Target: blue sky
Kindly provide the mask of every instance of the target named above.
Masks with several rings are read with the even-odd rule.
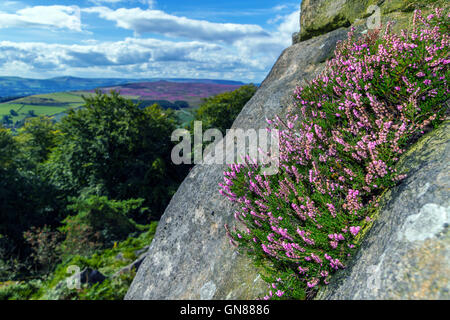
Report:
[[[229,0],[223,1],[201,0],[86,0],[77,1],[57,0],[0,0],[0,76],[16,76],[36,78],[46,78],[65,75],[85,77],[117,77],[130,78],[175,77],[228,79],[255,82],[262,81],[283,49],[291,45],[291,34],[299,30],[299,11],[300,1],[278,0]]]

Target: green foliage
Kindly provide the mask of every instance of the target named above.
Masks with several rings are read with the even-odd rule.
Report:
[[[0,283],[0,300],[27,300],[31,299],[33,295],[37,293],[42,283],[39,279],[26,282],[10,282]]]
[[[10,130],[5,129],[0,126],[0,168],[5,169],[3,170],[10,168],[14,166],[18,149],[17,143],[14,140]]]
[[[125,295],[133,279],[135,274],[134,270],[128,273],[113,277],[117,271],[134,261],[137,257],[136,252],[142,249],[152,241],[158,224],[154,222],[144,228],[147,230],[136,237],[131,237],[119,243],[116,243],[111,249],[99,250],[88,257],[79,255],[71,256],[67,256],[57,267],[53,274],[47,279],[40,284],[40,289],[33,294],[32,299],[63,299],[86,300],[121,300]],[[83,285],[80,290],[70,290],[64,285],[60,285],[71,275],[67,272],[69,266],[77,266],[82,270],[88,267],[99,271],[108,278],[102,283],[91,286],[87,285]],[[30,299],[29,295],[21,297],[19,294],[18,299]],[[0,286],[0,297],[2,297],[2,289]],[[122,259],[117,258],[120,253]]]
[[[51,228],[45,225],[45,226],[41,228],[37,228],[34,226],[28,231],[24,233],[24,239],[28,242],[30,246],[32,251],[29,257],[34,260],[35,264],[41,268],[47,273],[49,271],[53,268],[55,263],[59,260],[60,253],[58,249],[59,243],[60,234],[57,232],[51,230]]]
[[[224,135],[227,129],[230,129],[234,121],[245,105],[252,97],[255,93],[257,89],[256,85],[251,84],[243,86],[232,92],[227,92],[205,99],[205,101],[196,112],[195,119],[197,121],[202,121],[203,130],[214,128],[219,129]]]
[[[53,120],[47,117],[38,117],[36,118],[28,119],[22,128],[18,132],[17,140],[21,147],[22,156],[30,160],[35,165],[46,161],[51,151],[56,147],[59,134],[53,122]]]
[[[183,168],[174,167],[170,159],[170,152],[173,145],[170,140],[171,132],[175,129],[176,121],[171,110],[164,110],[155,105],[142,109],[130,100],[122,98],[117,93],[113,92],[109,95],[99,93],[95,97],[85,98],[85,108],[75,111],[70,111],[67,117],[63,118],[59,127],[62,135],[61,141],[51,155],[46,167],[50,182],[69,195],[77,196],[83,193],[89,193],[106,196],[112,199],[124,200],[134,198],[145,198],[145,205],[149,207],[154,218],[159,218],[183,176]]]
[[[169,138],[178,125],[181,113],[186,122],[193,118],[185,101],[175,101],[178,115],[155,104],[145,108],[115,93],[105,94],[98,92],[84,98],[84,106],[80,109],[71,109],[59,123],[52,118],[39,115],[57,113],[72,107],[78,107],[80,96],[57,94],[28,97],[0,106],[0,114],[11,131],[0,127],[0,281],[39,279],[31,282],[10,282],[0,285],[0,298],[6,299],[122,299],[134,276],[133,272],[112,277],[113,273],[137,259],[136,251],[151,242],[156,226],[152,221],[159,218],[187,172],[188,166],[174,166],[170,158],[173,145]],[[214,100],[220,104],[214,113],[213,100],[200,111],[200,116],[212,126],[218,126],[223,130],[229,127],[240,110],[256,89],[252,86]],[[103,283],[93,286],[86,285],[77,291],[67,289],[61,282],[68,277],[67,268],[74,265],[84,268],[96,269],[109,277]],[[19,120],[21,128],[17,130]]]
[[[143,199],[131,199],[123,201],[109,200],[107,197],[91,195],[86,198],[81,198],[73,199],[74,203],[69,206],[69,209],[77,213],[75,216],[69,216],[63,221],[64,225],[59,229],[68,236],[63,243],[63,251],[67,254],[76,254],[69,248],[77,248],[77,250],[84,250],[82,244],[84,241],[79,237],[73,236],[84,226],[86,230],[94,230],[98,235],[96,240],[88,236],[88,242],[100,242],[107,246],[111,246],[115,241],[119,241],[125,239],[130,234],[139,230],[139,226],[134,221],[131,217],[137,217],[146,213],[147,209],[142,207]],[[77,234],[86,236],[86,233],[82,232]]]
[[[406,177],[404,172],[397,172],[396,165],[402,154],[421,136],[442,123],[447,113],[449,66],[449,36],[447,32],[450,21],[448,12],[437,10],[425,18],[416,11],[412,30],[396,35],[387,30],[380,38],[376,30],[358,39],[350,31],[348,39],[338,45],[334,58],[327,63],[327,69],[304,88],[299,87],[294,91],[298,106],[289,115],[269,121],[280,134],[280,166],[278,174],[269,176],[261,173],[258,163],[235,164],[227,171],[220,192],[238,205],[236,214],[237,228],[226,228],[231,243],[252,257],[265,272],[263,279],[269,282],[270,292],[264,299],[296,299],[313,298],[320,287],[329,283],[330,277],[336,270],[341,269],[360,243],[365,232],[370,227],[382,193]]]

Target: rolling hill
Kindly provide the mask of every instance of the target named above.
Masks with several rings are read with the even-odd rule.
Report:
[[[162,80],[166,80],[172,82],[195,83],[224,84],[222,85],[243,85],[244,83],[235,81],[223,80],[201,79],[165,79],[161,78],[139,79],[101,78],[80,78],[67,76],[65,77],[59,77],[48,79],[32,79],[16,77],[0,77],[0,98],[11,97],[21,97],[40,94],[60,92],[85,90],[89,90],[100,87],[123,85],[128,83],[147,82],[157,82]]]
[[[168,101],[173,103],[177,101],[186,101],[190,107],[198,107],[201,103],[203,99],[217,94],[238,89],[242,85],[230,84],[204,83],[178,82],[163,81],[133,83],[124,85],[101,88],[102,92],[107,93],[112,90],[120,92],[122,96],[127,96],[140,101]]]
[[[139,103],[143,107],[157,103],[163,107],[175,109],[180,120],[183,124],[193,120],[193,115],[192,111],[200,105],[203,99],[217,94],[238,89],[242,84],[238,82],[232,82],[217,80],[196,80],[193,82],[186,82],[159,80],[124,84],[120,85],[105,86],[99,89],[104,93],[108,93],[112,90],[118,91],[122,95]],[[19,128],[23,123],[24,119],[35,116],[51,116],[58,120],[62,117],[69,108],[80,108],[84,103],[83,96],[93,95],[95,91],[92,86],[87,90],[83,90],[32,95],[0,103],[0,123],[9,128]]]

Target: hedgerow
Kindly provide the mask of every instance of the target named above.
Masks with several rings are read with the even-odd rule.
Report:
[[[448,98],[449,54],[449,14],[437,8],[435,13],[423,18],[420,11],[415,12],[411,30],[403,30],[400,35],[391,33],[389,24],[384,32],[373,31],[357,39],[352,28],[347,39],[337,46],[334,58],[327,62],[327,69],[308,85],[296,89],[297,108],[286,116],[268,120],[269,130],[278,129],[280,136],[280,170],[275,176],[261,175],[259,164],[249,159],[243,164],[233,164],[224,174],[224,183],[220,185],[220,192],[241,208],[235,214],[238,227],[225,226],[231,243],[241,251],[248,253],[263,270],[262,276],[271,289],[263,299],[302,299],[314,297],[321,286],[328,284],[332,273],[343,268],[360,243],[363,230],[369,226],[383,191],[398,184],[406,175],[396,170],[395,165],[405,150],[421,136],[444,120],[446,111],[444,101]]]

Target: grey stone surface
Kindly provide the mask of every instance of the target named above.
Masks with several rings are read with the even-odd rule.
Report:
[[[145,259],[146,255],[147,257],[148,252],[143,252],[137,259],[128,265],[122,268],[115,273],[113,274],[113,278],[121,275],[127,273],[129,273],[134,270],[137,272]]]
[[[236,253],[228,242],[223,227],[225,223],[234,224],[233,209],[229,201],[218,193],[218,183],[222,181],[222,177],[225,167],[221,165],[197,165],[192,170],[171,201],[160,222],[154,239],[151,244],[148,255],[139,270],[127,294],[125,299],[252,299],[262,296],[267,288],[248,258]],[[293,102],[293,91],[295,86],[313,78],[323,69],[323,62],[332,55],[337,41],[346,38],[346,29],[339,29],[324,35],[292,46],[284,51],[257,92],[244,108],[232,128],[255,129],[267,127],[265,120],[285,111]]]
[[[338,272],[334,275],[329,286],[319,293],[317,299],[450,299],[450,237],[449,233],[450,211],[450,120],[424,138],[400,160],[399,169],[409,170],[408,177],[397,187],[389,191],[383,196],[375,223],[367,234],[359,250],[346,269]]]
[[[85,268],[85,269],[79,272],[72,275],[72,276],[65,280],[61,281],[56,285],[55,290],[59,290],[68,285],[66,284],[68,283],[79,284],[86,284],[91,285],[99,283],[101,283],[107,278],[102,273],[97,270],[96,270],[89,268]]]
[[[319,35],[321,35],[341,27],[346,27],[363,24],[372,29],[381,22],[382,26],[386,26],[388,21],[394,21],[397,23],[391,28],[396,32],[411,26],[411,22],[414,9],[421,9],[425,18],[436,7],[448,7],[448,0],[423,1],[417,0],[303,0],[301,4],[300,34],[294,38],[294,41],[303,41]]]

